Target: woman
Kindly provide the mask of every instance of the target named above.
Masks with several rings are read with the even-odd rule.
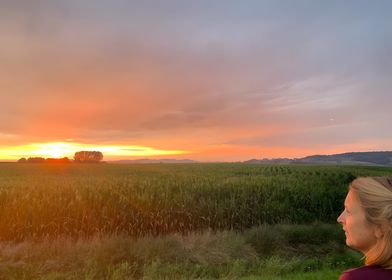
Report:
[[[343,272],[339,279],[342,280],[359,280],[363,279],[380,280],[392,280],[392,177],[359,177],[350,184],[348,193],[345,200],[345,208],[337,220],[342,226],[346,236],[346,245],[363,253],[365,260],[365,266]]]

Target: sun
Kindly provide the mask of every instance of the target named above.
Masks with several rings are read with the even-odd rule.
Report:
[[[50,150],[48,150],[48,155],[50,155],[50,157],[54,158],[58,158],[66,156],[65,155],[65,151],[60,148],[54,148]]]
[[[40,156],[52,158],[60,158],[68,156],[74,152],[74,148],[73,146],[67,143],[60,142],[56,143],[47,143],[37,144],[37,148],[36,149],[32,151],[32,153],[38,156]]]

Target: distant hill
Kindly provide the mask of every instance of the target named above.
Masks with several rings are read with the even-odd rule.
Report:
[[[293,159],[285,158],[280,158],[270,159],[264,158],[266,159],[257,160],[259,159],[253,159],[245,161],[242,163],[257,164],[287,164],[292,163]]]
[[[312,164],[323,164],[346,165],[371,165],[392,166],[392,151],[377,151],[375,152],[352,152],[339,154],[327,155],[315,155],[309,156],[302,158],[290,159],[286,158],[268,159],[256,160],[258,159],[253,159],[243,162],[250,164]]]
[[[120,164],[137,164],[156,163],[197,163],[197,161],[195,161],[188,159],[138,159],[136,160],[124,160],[110,161],[107,163]]]
[[[392,166],[392,151],[378,151],[374,152],[351,152],[339,154],[327,155],[313,155],[301,158],[296,158],[292,159],[288,158],[262,159],[253,159],[245,161],[242,163],[251,164],[319,164],[324,165],[328,164],[333,165],[345,165],[388,166]],[[115,164],[143,164],[166,163],[197,163],[199,162],[189,159],[138,159],[134,160],[125,160],[109,161],[106,163]]]

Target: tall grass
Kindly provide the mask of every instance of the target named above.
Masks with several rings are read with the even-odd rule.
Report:
[[[308,277],[313,276],[319,279],[328,279],[325,274],[336,276],[342,271],[351,266],[360,265],[359,255],[345,248],[341,238],[335,239],[336,234],[342,235],[339,225],[316,224],[318,225],[264,225],[239,233],[232,231],[193,233],[186,236],[173,234],[162,237],[145,237],[135,240],[126,236],[117,236],[74,241],[66,238],[48,242],[23,242],[16,244],[0,243],[0,279],[74,279],[219,279],[296,279],[318,279]],[[298,231],[305,236],[313,236],[321,234],[322,240],[317,240],[299,238]],[[272,247],[259,241],[275,239]]]
[[[341,210],[348,183],[358,175],[371,175],[392,174],[392,169],[388,168],[381,169],[364,167],[276,166],[270,165],[221,164],[157,165],[61,164],[0,164],[0,239],[11,241],[36,240],[50,239],[65,236],[76,239],[94,236],[123,235],[138,237],[174,233],[186,234],[207,229],[216,230],[232,229],[240,231],[262,224],[328,222],[334,222],[338,214]]]

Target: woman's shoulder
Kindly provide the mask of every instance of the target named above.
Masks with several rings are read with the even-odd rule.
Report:
[[[392,270],[383,268],[378,266],[364,266],[359,268],[351,269],[347,270],[342,273],[339,279],[340,280],[363,280],[367,279],[378,280],[388,280],[392,279]]]

